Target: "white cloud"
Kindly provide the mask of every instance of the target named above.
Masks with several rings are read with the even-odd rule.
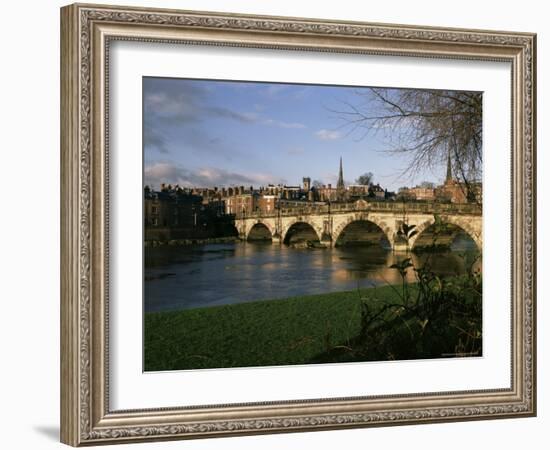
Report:
[[[302,129],[306,128],[306,125],[296,122],[288,122],[280,121],[273,119],[265,119],[262,123],[266,125],[289,129]]]
[[[158,119],[166,123],[170,123],[179,125],[200,122],[210,119],[217,118],[228,119],[243,123],[254,123],[258,121],[258,117],[255,113],[251,113],[234,110],[224,105],[223,106],[208,103],[208,96],[205,92],[205,89],[191,86],[183,85],[176,86],[172,84],[156,86],[154,90],[151,88],[146,92],[144,100],[144,111],[149,121]]]
[[[258,186],[273,183],[284,183],[286,180],[279,179],[271,174],[267,173],[242,173],[232,172],[222,169],[207,167],[191,170],[182,167],[171,161],[156,161],[145,166],[144,171],[144,178],[145,184],[157,188],[163,183],[172,184],[176,184],[187,187],[203,187],[244,185],[245,186]]]
[[[332,130],[323,129],[319,130],[315,133],[316,137],[320,139],[321,140],[336,140],[340,138],[341,138],[342,134],[341,132],[333,130]]]
[[[144,146],[147,150],[151,149],[155,149],[159,152],[165,154],[169,153],[169,143],[167,138],[163,134],[159,132],[151,125],[146,123],[144,126],[143,139],[144,137]]]
[[[151,93],[146,93],[144,101],[144,112],[151,118],[153,116],[161,118],[182,121],[197,121],[197,115],[200,111],[199,101],[198,100],[202,94],[188,89],[175,93],[163,91],[158,91]]]

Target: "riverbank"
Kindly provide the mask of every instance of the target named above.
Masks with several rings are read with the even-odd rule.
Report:
[[[144,242],[146,247],[173,246],[181,246],[198,245],[215,244],[234,243],[242,241],[238,237],[234,236],[229,236],[225,237],[200,238],[188,239],[180,239],[158,240],[147,240]]]
[[[346,344],[357,336],[361,328],[361,310],[363,301],[400,302],[400,298],[393,285],[367,289],[296,297],[281,300],[264,301],[179,311],[146,313],[144,322],[145,346],[145,371],[280,365],[303,364],[315,362],[319,355]]]

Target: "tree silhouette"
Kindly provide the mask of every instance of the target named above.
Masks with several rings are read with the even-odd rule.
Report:
[[[356,92],[358,99],[357,103],[344,102],[345,106],[344,110],[336,111],[344,122],[342,126],[350,128],[350,133],[359,133],[360,140],[370,133],[383,133],[390,142],[392,152],[407,154],[410,158],[408,165],[404,172],[413,175],[427,168],[441,167],[450,155],[454,176],[467,184],[481,179],[482,169],[482,94],[478,92],[443,90],[370,88]]]
[[[372,172],[368,172],[361,175],[355,180],[356,184],[362,185],[369,186],[373,183],[373,180],[374,176]]]

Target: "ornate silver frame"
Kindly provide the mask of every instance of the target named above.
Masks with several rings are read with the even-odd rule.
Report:
[[[154,440],[320,430],[327,429],[528,416],[536,415],[535,256],[536,201],[535,196],[535,132],[536,38],[534,34],[335,21],[75,4],[61,9],[61,241],[61,441],[74,446]],[[127,411],[110,411],[108,394],[108,318],[107,221],[108,151],[107,71],[110,42],[115,39],[317,51],[507,61],[512,65],[512,262],[512,384],[509,389],[459,392],[415,394],[382,397],[276,402],[204,407]]]

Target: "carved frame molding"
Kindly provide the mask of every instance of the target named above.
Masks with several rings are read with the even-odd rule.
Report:
[[[439,28],[228,14],[75,4],[61,9],[61,98],[62,239],[61,420],[61,440],[73,446],[134,441],[299,431],[339,428],[528,416],[536,415],[535,262],[535,96],[536,38],[535,34]],[[417,57],[509,61],[512,66],[512,204],[512,385],[510,389],[295,401],[131,411],[110,411],[108,391],[108,182],[108,78],[109,44],[114,39],[277,49],[413,56]]]

